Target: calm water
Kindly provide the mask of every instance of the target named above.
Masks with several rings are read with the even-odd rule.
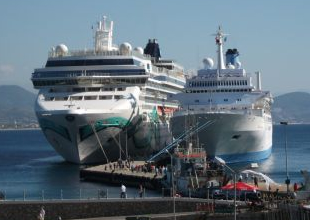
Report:
[[[40,130],[8,130],[6,131],[0,131],[0,191],[5,191],[8,199],[22,199],[25,191],[26,198],[39,199],[44,195],[44,198],[79,198],[80,194],[84,199],[98,196],[98,190],[108,190],[109,197],[118,197],[120,190],[118,186],[108,186],[104,184],[79,181],[79,166],[65,162],[53,149],[47,142]],[[289,125],[287,128],[287,135],[288,169],[291,182],[299,182],[303,180],[299,170],[306,169],[310,169],[310,125]],[[259,171],[263,172],[278,182],[283,183],[286,177],[285,166],[285,127],[278,125],[274,127],[272,156],[259,164]],[[132,197],[137,196],[138,189],[133,188],[128,188],[128,196]],[[159,196],[158,192],[148,191],[147,196]]]
[[[7,199],[22,199],[24,195],[24,189],[26,194],[26,198],[38,199],[42,199],[42,189],[45,199],[70,198],[79,198],[80,191],[83,198],[94,198],[98,196],[98,190],[108,191],[108,197],[119,197],[120,187],[107,185],[99,183],[93,183],[80,181],[79,176],[79,165],[77,165],[65,162],[53,149],[46,140],[43,134],[40,130],[7,130],[5,131],[0,131],[0,191],[5,192]],[[132,188],[127,188],[127,193],[130,198],[138,195],[138,189]],[[146,191],[146,196],[159,196],[158,192]]]

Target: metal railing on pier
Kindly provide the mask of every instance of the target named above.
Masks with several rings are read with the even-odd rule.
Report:
[[[118,191],[114,188],[109,188],[87,189],[81,188],[79,189],[67,189],[45,190],[11,190],[0,190],[0,201],[37,201],[60,200],[94,200],[111,199],[115,199],[120,198],[120,190]],[[158,192],[150,191],[145,189],[141,195],[138,190],[132,189],[126,192],[126,198],[159,198],[163,196]]]

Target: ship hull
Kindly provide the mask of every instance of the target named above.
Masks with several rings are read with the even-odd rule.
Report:
[[[270,156],[272,147],[272,125],[271,120],[266,120],[266,117],[259,116],[248,114],[213,113],[201,113],[194,116],[199,119],[200,124],[204,123],[210,120],[215,122],[198,133],[199,144],[203,146],[210,157],[218,156],[223,159],[228,163],[245,162],[250,162],[262,160],[267,158]],[[171,120],[172,133],[175,137],[184,132],[186,117],[185,113],[174,116]]]
[[[53,111],[53,114],[48,114],[45,112],[37,112],[37,116],[42,130],[48,141],[59,154],[67,161],[80,164],[100,163],[110,161],[114,161],[120,158],[125,159],[128,154],[132,158],[145,158],[164,147],[167,143],[171,142],[171,136],[168,130],[168,124],[162,123],[155,123],[148,121],[143,121],[141,115],[132,116],[129,111],[118,112],[114,113],[87,113],[79,114],[67,111]]]

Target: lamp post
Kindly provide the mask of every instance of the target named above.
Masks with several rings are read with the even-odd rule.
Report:
[[[285,147],[286,163],[286,178],[285,183],[287,186],[287,194],[289,193],[289,189],[290,181],[288,171],[288,162],[287,147],[287,128],[288,122],[284,121],[282,122],[280,122],[280,124],[285,126]]]
[[[174,187],[175,189],[174,184],[174,174],[173,170],[174,172],[173,165],[173,157],[171,153],[166,149],[166,151],[169,155],[171,160],[171,182],[172,190],[173,202],[173,206],[174,220],[176,220],[175,205],[175,200]]]
[[[234,174],[234,220],[238,219],[237,218],[236,207],[236,172],[226,164],[226,163],[222,158],[215,156],[215,160],[226,167],[228,169]]]

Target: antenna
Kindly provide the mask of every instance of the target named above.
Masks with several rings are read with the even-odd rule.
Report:
[[[221,26],[220,25],[216,34],[213,34],[213,36],[215,36],[216,43],[218,46],[218,64],[217,73],[217,77],[219,77],[221,68],[222,69],[226,69],[224,64],[223,51],[223,42],[227,41],[226,40],[226,37],[224,39],[224,36],[226,36],[230,35],[228,34],[223,33]]]
[[[100,20],[97,24],[97,28],[95,32],[95,51],[98,52],[106,51],[110,51],[114,48],[112,46],[113,28],[113,21],[108,21],[106,16],[103,16],[101,22]]]

